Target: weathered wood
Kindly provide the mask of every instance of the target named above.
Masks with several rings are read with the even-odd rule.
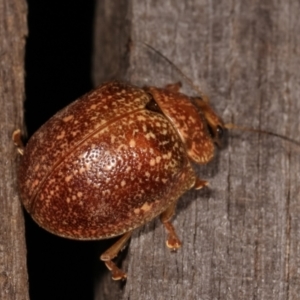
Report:
[[[299,147],[265,134],[230,132],[228,146],[217,154],[215,160],[207,166],[197,168],[200,177],[209,180],[211,189],[197,192],[192,191],[183,196],[179,203],[174,223],[183,242],[182,248],[176,253],[170,253],[165,246],[166,235],[162,225],[157,220],[136,231],[131,241],[127,257],[123,265],[128,271],[128,282],[122,286],[105,278],[96,287],[97,294],[96,299],[298,299],[300,292],[299,275],[300,209],[299,186],[300,176]],[[114,53],[124,47],[117,41],[133,40],[126,56],[128,60],[127,80],[137,84],[162,86],[173,81],[183,80],[172,67],[154,53],[134,43],[138,41],[149,43],[172,61],[210,96],[212,104],[225,121],[252,127],[270,130],[299,140],[300,86],[300,5],[298,1],[197,1],[132,1],[128,1],[122,14],[131,20],[126,31],[112,29],[116,15],[120,15],[117,5],[119,1],[100,1],[102,8],[116,7],[103,16],[103,11],[99,10],[95,39],[101,39],[104,44],[96,46],[95,59],[99,61],[105,60],[105,49]],[[105,62],[105,72],[101,74],[101,64],[97,64],[96,82],[115,71],[115,62],[112,63],[113,69],[108,68],[110,61]],[[115,42],[104,43],[113,30]],[[98,36],[101,25],[103,37]],[[124,69],[118,77],[124,78]]]
[[[23,123],[24,79],[24,58],[25,40],[27,32],[27,24],[26,20],[27,12],[26,2],[22,0],[0,0],[0,53],[1,57],[0,74],[0,175],[0,280],[0,299],[5,300],[18,299],[22,300],[29,299],[28,292],[28,281],[26,263],[26,250],[24,232],[24,223],[22,211],[17,192],[16,179],[16,169],[17,153],[11,138],[14,130],[22,127]]]

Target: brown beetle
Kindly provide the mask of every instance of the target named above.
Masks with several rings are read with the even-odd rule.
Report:
[[[19,170],[19,185],[22,201],[27,211],[40,226],[57,235],[71,239],[84,240],[95,240],[121,236],[119,240],[100,257],[112,272],[113,279],[125,279],[126,275],[111,260],[123,249],[131,235],[132,230],[148,222],[159,215],[169,234],[166,244],[170,249],[178,249],[181,244],[170,221],[175,209],[178,198],[186,191],[192,188],[199,189],[205,186],[208,182],[198,179],[190,163],[205,164],[214,157],[214,143],[219,143],[224,126],[222,120],[213,112],[206,99],[189,97],[179,92],[180,84],[169,85],[162,89],[154,87],[140,88],[116,81],[106,83],[83,96],[56,114],[33,135],[23,150],[20,140],[20,131],[14,132],[14,141],[23,155]]]

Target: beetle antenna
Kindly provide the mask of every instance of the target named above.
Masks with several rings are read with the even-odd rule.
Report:
[[[190,77],[189,77],[176,65],[169,59],[158,50],[149,44],[145,42],[137,42],[135,43],[140,44],[149,49],[156,54],[161,57],[175,69],[184,79],[190,86],[192,88],[197,92],[199,97],[204,101],[208,103],[208,99],[207,97],[201,90],[198,86],[194,84]],[[270,131],[257,129],[249,127],[245,127],[236,125],[232,123],[228,123],[224,125],[224,129],[225,128],[229,130],[239,130],[244,131],[261,133],[277,137],[281,139],[292,143],[296,145],[300,146],[300,142],[293,139],[280,134],[275,133]]]
[[[171,65],[185,80],[190,86],[192,88],[197,92],[199,97],[203,99],[201,100],[208,101],[207,97],[205,96],[199,87],[200,86],[195,85],[191,79],[177,66],[169,59],[159,51],[150,45],[144,42],[136,42],[139,43],[146,47],[161,57]]]
[[[224,127],[229,130],[239,130],[244,131],[261,133],[277,137],[281,139],[292,143],[296,145],[300,146],[300,142],[293,139],[280,134],[275,133],[270,131],[257,129],[249,127],[245,127],[236,125],[232,123],[226,123],[228,124],[224,124]]]

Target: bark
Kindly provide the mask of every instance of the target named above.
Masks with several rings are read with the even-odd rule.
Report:
[[[19,0],[0,0],[0,50],[1,56],[0,79],[0,148],[0,260],[0,299],[29,299],[28,292],[28,282],[26,262],[26,250],[24,232],[24,220],[20,202],[18,197],[16,179],[16,172],[17,152],[12,141],[12,134],[15,129],[22,128],[23,122],[24,78],[24,57],[25,41],[27,33],[27,24],[26,19],[27,13],[27,9],[25,1]]]
[[[171,253],[165,246],[166,235],[163,227],[157,219],[135,232],[122,268],[128,271],[128,281],[124,284],[110,281],[108,274],[96,283],[96,299],[297,299],[300,292],[299,262],[300,222],[299,182],[300,172],[299,147],[275,137],[263,134],[231,131],[226,148],[216,152],[216,159],[206,166],[196,167],[200,178],[209,180],[211,188],[200,191],[190,191],[180,199],[174,224],[184,246],[176,253]],[[300,129],[299,121],[300,67],[300,5],[298,1],[159,1],[131,1],[118,1],[99,1],[96,16],[94,65],[95,83],[108,79],[112,74],[135,84],[163,86],[168,83],[185,80],[166,61],[136,41],[146,42],[162,53],[175,64],[209,95],[213,106],[225,121],[256,128],[265,129],[297,139]],[[194,93],[187,85],[184,92]],[[131,40],[131,47],[126,47]],[[120,71],[116,73],[116,65]]]

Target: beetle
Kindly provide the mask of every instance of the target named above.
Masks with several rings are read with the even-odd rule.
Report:
[[[216,144],[220,144],[225,126],[220,117],[213,111],[206,97],[190,97],[180,92],[180,84],[171,84],[163,88],[151,87],[142,88],[116,81],[110,81],[86,94],[60,111],[47,121],[29,140],[25,148],[22,144],[19,130],[14,133],[13,138],[22,156],[18,172],[18,184],[23,205],[30,215],[41,227],[54,234],[62,237],[79,240],[98,240],[121,236],[114,245],[102,254],[100,258],[112,273],[112,278],[117,280],[126,278],[126,274],[112,261],[128,242],[133,230],[159,216],[168,233],[166,246],[174,251],[180,247],[181,243],[171,222],[177,202],[181,195],[191,188],[200,189],[206,186],[207,182],[197,177],[192,164],[206,164],[213,158]]]

